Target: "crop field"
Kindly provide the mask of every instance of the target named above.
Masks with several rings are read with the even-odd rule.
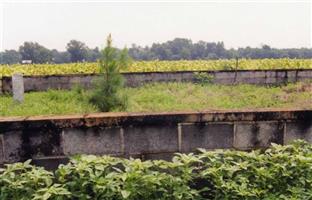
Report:
[[[132,62],[129,68],[122,72],[146,72],[169,71],[181,71],[188,70],[186,71],[209,70],[239,70],[248,69],[252,70],[259,69],[296,69],[300,68],[305,69],[312,69],[312,59],[286,59],[240,59],[237,67],[236,60],[190,60],[168,61],[136,61]],[[10,76],[15,73],[19,72],[25,75],[42,75],[65,74],[99,73],[99,67],[97,63],[70,63],[68,64],[42,64],[20,65],[0,65],[0,77],[6,76]]]
[[[250,85],[225,86],[208,84],[204,85],[188,83],[158,83],[156,84],[148,84],[139,88],[126,88],[120,91],[128,96],[128,104],[126,109],[117,109],[113,111],[138,112],[184,111],[196,111],[214,109],[244,109],[277,108],[293,108],[312,109],[312,83],[302,83],[290,84],[286,86],[274,87],[270,87]],[[25,100],[23,104],[15,104],[11,96],[0,96],[0,116],[19,116],[40,115],[63,114],[81,114],[86,113],[99,112],[99,110],[88,102],[89,91],[83,91],[75,89],[71,91],[61,91],[53,90],[46,92],[34,92],[25,94]]]

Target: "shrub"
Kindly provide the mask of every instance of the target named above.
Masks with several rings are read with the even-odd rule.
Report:
[[[248,152],[225,150],[208,151],[200,149],[199,154],[177,154],[171,162],[163,161],[142,161],[138,159],[127,159],[104,156],[75,156],[68,164],[59,166],[54,175],[38,167],[30,166],[29,162],[7,165],[0,173],[0,200],[34,199],[77,200],[93,199],[120,200],[124,199],[131,200],[174,200],[178,199],[185,200],[201,200],[205,199],[218,200],[289,200],[307,200],[312,199],[312,145],[299,140],[292,144],[283,146],[274,144],[270,148],[264,151],[260,150]]]
[[[194,75],[195,81],[199,83],[199,84],[203,86],[203,85],[212,84],[214,80],[214,76],[209,74],[210,73],[202,72],[194,72]]]
[[[56,199],[60,200],[65,199],[62,197],[69,197],[70,193],[65,189],[53,184],[53,174],[39,167],[35,167],[29,164],[30,160],[23,163],[19,163],[7,165],[5,169],[0,169],[0,200],[15,200],[46,199]]]
[[[105,156],[100,158],[95,156],[79,156],[71,160],[72,161],[67,165],[61,166],[56,172],[58,181],[63,184],[65,188],[69,190],[73,196],[79,199],[103,199],[120,200],[124,199],[135,200],[156,200],[160,199],[164,200],[181,199],[192,199],[196,193],[196,191],[191,189],[187,184],[187,182],[179,176],[174,176],[165,171],[168,167],[168,163],[164,162],[157,162],[147,161],[143,162],[138,159],[130,159],[130,160]],[[163,166],[164,170],[161,169]]]
[[[123,94],[120,93],[120,89],[122,89],[124,85],[124,79],[119,70],[126,68],[129,63],[129,57],[126,48],[119,53],[118,53],[116,49],[112,47],[112,40],[110,34],[107,39],[107,44],[106,48],[102,50],[102,56],[99,62],[100,68],[101,77],[94,81],[94,89],[90,98],[90,102],[99,108],[99,110],[105,112],[110,111],[117,108],[125,109],[127,104],[127,97]]]

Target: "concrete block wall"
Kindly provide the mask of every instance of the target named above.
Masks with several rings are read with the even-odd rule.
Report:
[[[213,78],[213,82],[217,84],[257,84],[261,85],[270,84],[282,84],[290,82],[295,82],[299,81],[312,80],[312,69],[296,69],[292,70],[249,70],[227,71],[201,71],[199,72],[210,74]],[[40,76],[24,76],[24,85],[25,91],[44,91],[48,89],[70,89],[76,85],[80,85],[86,88],[91,88],[92,82],[99,75],[93,74],[77,74],[75,75],[62,75]],[[131,73],[123,73],[126,80],[126,85],[130,87],[136,87],[151,82],[194,82],[198,81],[193,71],[182,71],[178,72],[153,72]],[[3,93],[12,91],[12,82],[11,77],[3,77],[0,84],[1,92]]]
[[[85,115],[41,117],[0,118],[0,163],[9,163],[33,159],[36,164],[56,167],[58,163],[66,161],[67,157],[78,154],[92,154],[101,155],[106,154],[116,156],[141,158],[146,159],[170,159],[177,152],[189,153],[195,151],[199,148],[212,149],[234,149],[247,150],[268,147],[271,143],[286,144],[295,139],[302,139],[312,142],[312,110],[262,110],[258,111],[187,112],[169,113],[101,113]]]

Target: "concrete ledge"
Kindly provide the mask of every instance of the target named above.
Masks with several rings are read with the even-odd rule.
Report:
[[[186,71],[164,72],[147,72],[123,73],[126,80],[126,85],[130,87],[137,87],[150,82],[196,82],[198,81],[194,72],[206,73],[212,77],[215,84],[250,84],[267,85],[265,84],[273,85],[284,84],[290,82],[312,80],[312,69],[281,69],[279,70],[243,70],[231,71],[227,70],[211,71]],[[44,91],[50,89],[70,89],[76,85],[80,85],[85,88],[90,88],[93,80],[99,76],[98,74],[69,74],[65,75],[48,75],[24,76],[24,87],[26,92],[33,91]],[[2,77],[0,80],[0,93],[12,93],[12,82],[11,77]]]
[[[156,159],[161,158],[168,159],[176,152],[194,152],[197,148],[214,149],[241,149],[245,150],[268,147],[271,142],[282,144],[288,143],[295,139],[303,139],[312,142],[312,110],[296,110],[270,110],[218,111],[188,112],[154,113],[97,113],[85,115],[50,116],[16,117],[0,117],[0,164],[28,160],[26,159],[47,160],[51,158],[67,157],[77,154],[95,154],[99,155],[106,154],[125,157],[134,157],[146,159]]]

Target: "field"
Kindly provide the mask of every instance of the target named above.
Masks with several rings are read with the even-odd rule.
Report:
[[[139,112],[183,111],[196,111],[212,109],[245,109],[268,108],[296,108],[311,109],[312,105],[311,101],[312,97],[312,83],[304,83],[290,84],[286,86],[276,87],[270,87],[250,85],[225,86],[219,85],[203,85],[188,83],[161,83],[156,84],[150,84],[137,88],[125,88],[122,92],[127,94],[129,99],[127,110],[118,109],[114,111]],[[97,108],[93,106],[87,101],[88,91],[75,90],[69,91],[52,91],[45,92],[34,92],[25,94],[25,101],[22,105],[14,103],[11,96],[0,96],[0,116],[20,116],[39,115],[62,114],[87,113],[98,112]]]
[[[169,61],[134,61],[129,68],[122,72],[144,72],[167,71],[178,71],[189,70],[193,71],[200,70],[231,70],[236,69],[240,70],[245,69],[296,69],[300,68],[305,69],[312,69],[312,59],[256,59],[252,60],[248,59],[240,59],[238,63],[238,67],[236,68],[236,60],[191,60]],[[25,75],[41,75],[64,74],[99,73],[99,68],[97,63],[71,63],[69,64],[44,64],[22,65],[0,65],[0,77],[6,76],[10,76],[15,73],[19,72]]]

